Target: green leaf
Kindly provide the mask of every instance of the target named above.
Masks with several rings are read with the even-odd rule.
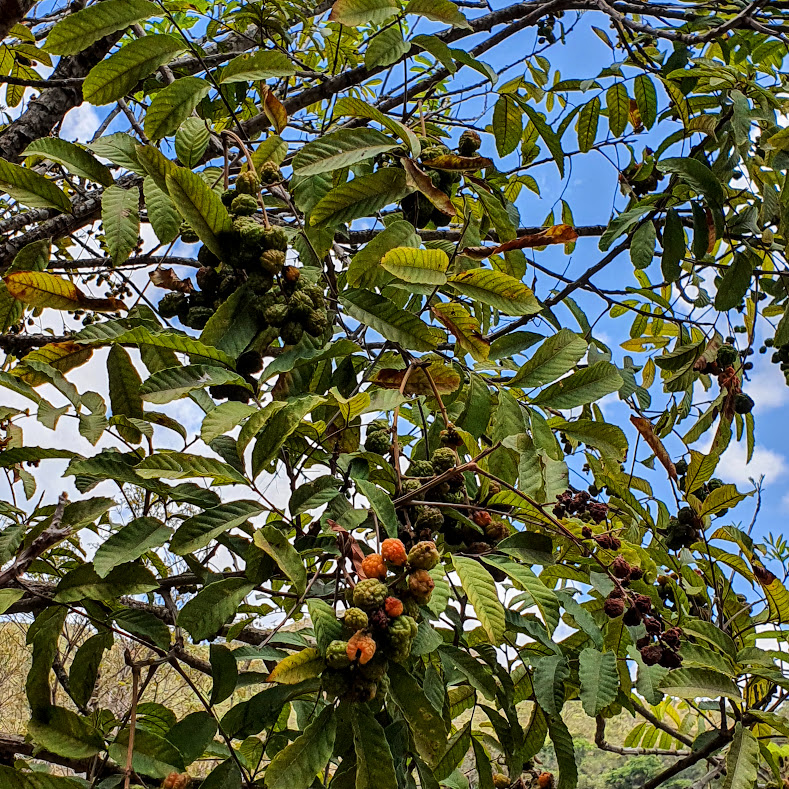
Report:
[[[394,0],[337,0],[333,6],[329,21],[336,22],[351,27],[356,27],[367,24],[380,24],[399,10]]]
[[[453,564],[463,589],[474,609],[476,617],[480,622],[488,637],[493,644],[500,644],[506,627],[504,609],[499,599],[495,582],[489,572],[478,562],[466,557],[453,556]]]
[[[0,615],[4,614],[8,609],[21,599],[24,595],[24,590],[2,589],[0,592]],[[0,540],[2,540],[2,535],[0,535]],[[1,552],[0,557],[3,555]]]
[[[158,239],[163,244],[169,244],[178,237],[181,219],[168,195],[158,187],[151,176],[146,176],[143,182],[143,190],[148,220]]]
[[[154,615],[144,610],[122,609],[114,611],[112,616],[117,626],[137,637],[150,642],[166,652],[170,647],[170,632],[168,626]]]
[[[723,188],[719,180],[714,174],[709,167],[697,159],[689,158],[666,158],[659,161],[660,172],[676,174],[694,190],[704,195],[711,206],[716,207],[722,206],[724,198]]]
[[[306,570],[299,554],[288,540],[284,533],[274,526],[267,526],[255,532],[254,539],[255,545],[263,550],[274,560],[285,575],[292,582],[294,589],[299,595],[303,594],[306,588],[307,580]]]
[[[449,278],[448,283],[451,288],[473,299],[488,305],[508,315],[531,315],[539,312],[542,308],[539,302],[530,289],[519,280],[505,273],[488,269],[478,268],[468,270]]]
[[[414,228],[410,223],[403,220],[396,220],[375,236],[358,252],[352,258],[346,274],[348,285],[355,287],[371,288],[376,285],[380,285],[390,279],[380,266],[380,262],[391,249],[408,247],[419,248],[421,241]]]
[[[159,587],[153,574],[146,568],[138,564],[126,564],[116,567],[103,577],[99,576],[92,564],[83,564],[67,573],[58,585],[54,599],[59,602],[67,603],[80,602],[84,600],[111,600],[123,595],[143,594]]]
[[[412,190],[406,183],[405,171],[400,168],[389,167],[380,169],[370,174],[357,176],[351,181],[331,189],[313,208],[310,217],[310,225],[336,225],[373,214],[386,206],[400,200]]]
[[[113,644],[112,634],[105,631],[88,638],[79,648],[76,652],[69,670],[69,693],[76,703],[87,706],[93,694],[98,676],[104,651],[111,648]]]
[[[447,738],[447,731],[443,720],[433,707],[415,678],[398,664],[390,664],[388,674],[391,683],[389,693],[401,711],[411,730],[418,753],[431,767],[436,764],[443,752]]]
[[[411,150],[412,156],[417,157],[422,149],[418,138],[407,125],[396,120],[387,114],[383,113],[370,103],[358,98],[345,96],[337,100],[334,109],[334,117],[349,116],[363,118],[375,121],[405,142]]]
[[[268,681],[288,685],[295,685],[320,675],[326,665],[325,661],[318,650],[310,647],[281,659],[267,679]]]
[[[34,742],[46,750],[57,755],[71,759],[88,759],[99,753],[104,748],[104,742],[101,736],[89,727],[87,721],[72,711],[58,706],[53,706],[46,711],[46,720],[31,719],[27,726],[27,732]]]
[[[114,181],[111,171],[83,148],[73,143],[54,137],[44,137],[34,141],[23,151],[22,156],[40,156],[63,165],[72,173],[86,179],[92,180],[105,186],[110,186]]]
[[[369,129],[345,129],[321,137],[303,146],[295,156],[293,162],[294,173],[301,176],[308,176],[328,172],[350,166],[390,150],[398,144],[390,138],[377,130]]]
[[[397,789],[398,784],[391,752],[383,729],[375,718],[367,705],[355,704],[349,706],[356,759],[356,780],[355,789]]]
[[[723,312],[738,307],[741,303],[747,292],[750,285],[753,272],[753,263],[750,255],[736,252],[731,263],[724,272],[722,280],[717,288],[714,304],[716,311]]]
[[[621,82],[617,82],[609,88],[606,94],[606,107],[608,114],[610,133],[615,137],[620,137],[624,132],[628,124],[629,118],[629,98],[625,84]]]
[[[180,162],[186,167],[191,169],[200,163],[210,140],[210,131],[206,121],[198,117],[187,117],[175,132],[175,151]]]
[[[118,265],[124,262],[135,248],[138,242],[140,223],[138,207],[139,201],[139,193],[137,189],[131,189],[127,190],[117,186],[110,186],[102,193],[102,219],[105,241],[114,265]]]
[[[250,583],[244,578],[228,578],[210,584],[199,591],[197,595],[185,603],[179,612],[177,620],[179,626],[187,630],[196,642],[212,637],[218,633],[229,617],[235,615],[239,605],[254,588],[254,584]]]
[[[198,389],[203,389],[209,386],[228,384],[249,388],[248,384],[244,378],[236,373],[224,368],[197,364],[183,367],[167,368],[150,376],[140,387],[140,394],[144,400],[158,404],[165,404],[181,398]]]
[[[227,464],[206,456],[172,451],[163,451],[148,456],[135,467],[134,471],[138,477],[145,480],[206,478],[211,479],[218,485],[241,484],[247,484],[245,477],[239,472]]]
[[[145,134],[153,141],[175,134],[183,122],[189,117],[200,102],[208,93],[211,87],[209,83],[202,79],[191,76],[181,77],[160,90],[154,97],[145,114],[144,127]]]
[[[579,661],[580,695],[584,711],[591,717],[596,717],[616,699],[619,687],[619,678],[617,670],[617,661],[615,652],[602,652],[591,648],[587,648],[580,652]]]
[[[184,764],[188,766],[201,757],[210,747],[217,730],[217,721],[207,710],[201,710],[187,715],[170,729],[166,735],[166,740],[174,745],[183,756]]]
[[[651,220],[647,220],[637,228],[632,237],[630,248],[630,255],[631,261],[635,269],[646,269],[652,262],[655,252],[656,233],[654,224]]]
[[[229,759],[216,766],[200,785],[200,789],[242,789],[242,776],[238,766],[233,759]]]
[[[523,133],[522,110],[511,94],[501,93],[495,104],[492,119],[492,126],[499,155],[503,157],[513,152],[520,142]]]
[[[623,234],[627,232],[640,221],[644,214],[648,212],[648,207],[644,206],[639,206],[630,209],[611,219],[608,226],[600,238],[599,244],[599,248],[602,252],[608,250],[613,242]]]
[[[244,523],[250,518],[263,512],[263,507],[252,501],[239,500],[225,503],[197,514],[183,521],[173,536],[169,547],[174,554],[182,556],[196,551],[206,546],[214,539],[225,532],[237,527]]]
[[[471,25],[461,12],[456,4],[450,0],[410,0],[404,11],[405,14],[413,14],[422,16],[432,21],[449,24],[456,27],[471,29]]]
[[[601,104],[599,97],[595,96],[581,108],[577,123],[577,132],[579,149],[584,152],[588,152],[593,147],[596,138],[600,114]]]
[[[540,658],[536,661],[532,679],[536,701],[550,718],[558,717],[560,711],[563,705],[565,695],[564,682],[569,678],[569,669],[566,658],[558,653]]]
[[[153,34],[132,40],[125,44],[115,53],[92,68],[85,79],[82,88],[83,100],[94,105],[105,105],[116,101],[132,91],[139,81],[160,67],[188,48],[183,40],[174,36],[161,34]]]
[[[485,562],[505,573],[513,580],[518,587],[529,593],[540,612],[547,627],[551,633],[559,626],[559,603],[555,593],[540,580],[528,566],[516,563],[495,555],[491,555],[484,558]]]
[[[237,662],[231,650],[223,644],[210,644],[210,660],[212,680],[212,687],[210,699],[210,705],[216,705],[230,697],[236,688],[238,677]]]
[[[569,372],[585,354],[587,350],[587,344],[585,340],[568,329],[560,329],[556,334],[546,339],[523,366],[519,369],[514,378],[509,381],[509,385],[524,388],[542,386],[552,382]]]
[[[701,517],[714,514],[723,509],[731,509],[746,498],[745,494],[739,493],[733,484],[726,484],[711,492],[704,500],[698,514]]]
[[[444,782],[453,772],[462,761],[471,746],[471,722],[469,721],[450,738],[445,751],[441,759],[433,771],[435,779],[440,782]]]
[[[572,736],[563,720],[558,716],[548,718],[548,732],[554,747],[555,754],[559,768],[559,778],[556,789],[576,789],[578,782],[578,771]]]
[[[178,211],[190,225],[203,243],[221,260],[226,253],[228,247],[222,243],[221,236],[232,231],[232,223],[229,215],[219,196],[210,188],[200,176],[183,168],[177,168],[174,172],[166,176],[167,190]]]
[[[533,124],[539,135],[550,152],[556,163],[561,177],[564,177],[564,155],[560,140],[539,112],[530,106],[525,99],[519,98],[521,105]]]
[[[446,253],[439,249],[416,249],[409,247],[397,247],[387,252],[380,262],[381,267],[397,278],[407,283],[434,286],[441,286],[447,282],[446,273],[449,263],[449,259]]]
[[[216,438],[238,426],[246,418],[258,411],[257,407],[238,402],[230,401],[218,405],[204,417],[201,428],[201,437],[205,444],[209,444]]]
[[[306,602],[319,650],[323,655],[331,641],[342,639],[343,625],[337,618],[334,609],[325,601],[317,599],[311,599]]]
[[[399,345],[408,350],[427,351],[434,349],[437,343],[435,334],[431,330],[422,320],[412,313],[401,309],[384,297],[370,291],[361,289],[344,291],[338,299],[350,317],[371,328],[388,340]]]
[[[289,502],[289,509],[292,515],[295,516],[307,511],[320,507],[340,495],[340,481],[330,475],[324,475],[299,486],[292,495]]]
[[[752,789],[756,784],[760,759],[759,741],[752,731],[743,727],[741,722],[737,722],[735,728],[735,734],[726,757],[726,777],[722,789]]]
[[[135,772],[160,780],[166,778],[171,772],[182,772],[185,768],[183,757],[176,747],[165,739],[145,729],[136,727],[133,746],[132,766]],[[118,735],[108,749],[110,757],[119,764],[126,764],[130,730],[126,727]]]
[[[71,210],[71,203],[67,195],[51,181],[33,170],[11,163],[0,158],[0,189],[25,206],[32,208],[52,208],[68,214]]]
[[[276,754],[266,769],[265,777],[267,789],[308,789],[318,774],[322,773],[332,755],[335,739],[337,721],[334,707],[328,704],[315,719],[309,723],[299,737]]]
[[[647,129],[651,129],[654,124],[657,117],[657,110],[658,106],[657,93],[653,82],[649,76],[645,74],[639,74],[634,81],[634,95],[641,119],[644,125]]]
[[[663,250],[661,265],[662,273],[666,281],[670,283],[679,279],[681,272],[681,263],[686,251],[686,242],[684,228],[677,212],[673,209],[669,209],[666,214],[662,238]]]
[[[541,392],[537,397],[532,400],[533,404],[545,405],[558,410],[573,408],[596,401],[607,395],[617,391],[623,386],[624,382],[615,366],[609,362],[601,361],[593,364],[587,368],[576,371],[571,375],[556,382]]]
[[[385,529],[387,536],[391,538],[397,538],[400,526],[390,495],[371,482],[358,478],[355,482],[357,488],[368,500],[372,509]]]
[[[566,421],[560,422],[551,420],[551,428],[565,434],[570,438],[599,450],[603,456],[622,463],[626,457],[628,446],[627,438],[622,430],[617,425],[583,419],[570,422]]]
[[[694,668],[671,670],[660,684],[660,688],[668,695],[680,698],[696,699],[701,696],[707,696],[715,698],[722,696],[739,703],[742,697],[738,688],[730,678],[714,670]]]
[[[94,556],[94,567],[98,576],[103,579],[118,565],[133,561],[139,558],[149,551],[165,544],[171,535],[171,529],[155,518],[146,516],[137,518],[129,522],[100,545]]]
[[[244,53],[231,60],[222,70],[220,84],[257,81],[291,76],[296,74],[296,69],[285,52],[277,50],[267,50],[261,49],[253,53]]]
[[[411,42],[405,41],[398,26],[392,26],[381,31],[369,41],[364,57],[365,67],[370,70],[380,66],[388,66],[398,61],[411,50]]]
[[[137,22],[161,16],[161,11],[155,4],[146,0],[104,0],[104,2],[70,13],[58,22],[50,31],[46,40],[46,50],[56,55],[77,55],[88,48],[98,40],[117,31],[122,30]]]

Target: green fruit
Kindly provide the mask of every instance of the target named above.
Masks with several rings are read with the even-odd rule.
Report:
[[[707,488],[709,492],[711,492],[723,486],[723,481],[718,478],[711,478],[707,484]]]
[[[734,409],[737,414],[745,415],[751,412],[755,404],[752,398],[743,392],[736,395],[734,403]]]
[[[687,471],[688,465],[686,460],[680,458],[675,464],[675,468],[678,475],[684,475]]]
[[[377,681],[381,680],[386,673],[388,666],[388,662],[385,656],[377,652],[372,659],[365,664],[359,666],[359,671],[362,676],[369,680]]]
[[[312,302],[313,307],[317,310],[321,310],[325,309],[325,302],[323,290],[319,285],[311,284],[304,287],[303,292],[308,295]]]
[[[198,306],[190,308],[183,322],[185,326],[198,330],[202,330],[215,312],[213,308]]]
[[[695,515],[693,511],[690,507],[684,507],[679,510],[677,517],[679,523],[688,525],[692,525],[695,520]]]
[[[415,523],[415,529],[420,530],[427,529],[432,532],[440,531],[444,523],[444,516],[439,508],[428,506],[423,506],[420,510]]]
[[[286,253],[288,247],[287,242],[287,234],[282,230],[278,228],[271,228],[265,231],[262,238],[262,248],[268,250],[278,250]]]
[[[229,208],[231,206],[233,199],[239,194],[234,187],[224,190],[221,196],[221,200],[224,205]]]
[[[373,431],[372,433],[368,432],[364,445],[365,450],[382,456],[391,450],[392,441],[391,436],[388,431]]]
[[[349,692],[351,685],[351,679],[347,671],[327,669],[321,675],[321,683],[323,689],[329,697],[336,698],[342,698]]]
[[[306,316],[304,327],[307,332],[310,336],[317,337],[322,336],[328,327],[328,319],[326,313],[322,310],[314,309]]]
[[[220,264],[220,260],[209,248],[202,244],[197,256],[198,261],[204,266],[215,267]]]
[[[258,203],[256,198],[251,194],[240,194],[233,199],[230,208],[231,213],[237,216],[246,216],[254,214],[258,209]]]
[[[326,652],[326,660],[329,667],[335,669],[341,669],[350,666],[351,662],[347,655],[347,651],[348,641],[334,640],[328,646]]]
[[[719,349],[716,357],[716,361],[719,366],[724,369],[735,364],[739,357],[737,350],[732,345],[724,344]]]
[[[264,310],[264,318],[269,325],[274,326],[282,326],[288,318],[288,306],[281,304],[276,304]]]
[[[481,139],[478,133],[472,130],[465,130],[460,136],[458,144],[458,153],[462,156],[470,157],[474,155],[481,146]]]
[[[442,156],[451,154],[450,148],[442,144],[435,144],[421,150],[421,161],[427,166],[429,166],[429,160]]]
[[[271,184],[280,182],[284,179],[278,166],[273,161],[267,161],[260,169],[260,178],[262,183],[267,184]]]
[[[247,281],[247,285],[251,291],[257,295],[265,295],[272,287],[274,282],[273,277],[269,274],[260,272],[250,275]]]
[[[259,260],[261,266],[264,271],[271,275],[276,275],[281,272],[286,260],[286,256],[283,251],[274,249],[265,249],[261,254]]]
[[[428,461],[413,461],[409,467],[408,476],[415,477],[430,477],[434,476],[434,470],[432,464]]]
[[[294,292],[288,303],[290,317],[294,320],[304,318],[313,311],[312,301],[309,296],[302,291]]]
[[[430,462],[436,474],[440,474],[455,467],[457,463],[457,456],[454,450],[449,447],[441,447],[432,454]]]
[[[257,195],[260,189],[260,181],[253,171],[245,171],[238,176],[235,183],[236,190],[240,193],[250,195]]]
[[[346,610],[343,621],[345,626],[354,632],[365,629],[369,624],[368,616],[364,611],[357,607],[351,607]]]
[[[184,293],[170,292],[163,296],[158,305],[159,314],[164,318],[168,319],[173,318],[181,314],[185,314],[188,309],[188,300]]]
[[[285,345],[296,345],[302,338],[304,330],[301,324],[291,320],[287,320],[281,327],[280,332],[280,338]]]
[[[377,419],[370,422],[367,427],[368,433],[383,430],[389,430],[390,426],[389,422],[384,419]]]
[[[200,240],[197,234],[187,222],[182,222],[179,231],[181,240],[185,243],[196,243]]]
[[[359,582],[355,587],[353,591],[353,601],[355,606],[361,609],[371,610],[380,607],[383,603],[388,594],[388,587],[383,583],[376,579],[366,579]]]
[[[434,543],[430,541],[421,541],[412,547],[408,554],[408,563],[414,568],[426,570],[431,570],[440,562],[440,556]],[[424,508],[427,509],[435,509],[433,508]]]
[[[229,274],[222,279],[218,289],[218,294],[220,298],[225,299],[234,293],[241,286],[241,281],[236,274]]]
[[[431,220],[434,209],[433,203],[424,195],[420,192],[414,192],[403,198],[400,204],[403,214],[405,220],[409,222],[417,228],[424,228]]]

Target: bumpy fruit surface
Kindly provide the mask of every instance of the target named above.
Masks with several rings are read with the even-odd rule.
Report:
[[[325,332],[328,327],[328,319],[326,313],[322,310],[312,309],[307,315],[304,322],[304,328],[310,336],[319,337]]]
[[[406,564],[407,560],[407,555],[404,545],[401,540],[394,538],[388,538],[382,543],[381,550],[381,554],[384,560],[396,566],[402,566]]]
[[[440,509],[428,506],[424,506],[419,512],[414,526],[418,530],[426,529],[432,532],[440,530],[444,523],[444,517]]]
[[[280,326],[284,324],[288,316],[288,309],[286,305],[282,304],[275,304],[265,309],[263,314],[264,318],[269,325],[274,326]]]
[[[504,539],[510,535],[510,528],[508,524],[503,521],[497,520],[493,520],[489,525],[484,528],[486,538],[492,543],[496,543]]]
[[[539,789],[554,789],[554,777],[552,773],[546,772],[541,772],[537,779],[537,782]]]
[[[303,318],[313,311],[312,301],[308,295],[300,291],[293,294],[289,302],[289,313],[294,319]]]
[[[161,789],[185,789],[190,785],[191,779],[189,775],[185,773],[172,772],[165,778],[163,780],[161,784]]]
[[[262,183],[269,184],[277,183],[283,180],[281,171],[277,165],[271,161],[264,163],[260,169],[260,176]]]
[[[311,284],[304,288],[303,292],[310,297],[314,308],[317,310],[323,310],[325,307],[325,302],[323,290],[319,285]],[[389,427],[385,422],[383,430]],[[368,429],[372,429],[372,422]]]
[[[510,782],[509,778],[505,775],[501,773],[493,773],[493,784],[496,789],[506,789],[510,786]]]
[[[433,579],[426,570],[420,569],[410,574],[408,580],[408,584],[409,590],[416,601],[422,604],[427,603],[431,596],[435,583]]]
[[[262,245],[264,249],[271,250],[278,250],[283,252],[287,252],[287,234],[282,230],[278,228],[272,228],[264,232],[262,239]]]
[[[238,176],[235,183],[235,189],[240,193],[250,195],[256,195],[260,188],[260,182],[255,173],[249,171],[245,171]]]
[[[183,221],[179,229],[180,238],[185,243],[196,243],[200,240],[198,235],[188,223],[184,222]]]
[[[238,216],[246,216],[254,214],[258,208],[258,204],[256,198],[251,194],[240,194],[233,199],[230,207],[231,213],[232,213]]]
[[[355,587],[353,593],[353,602],[356,607],[369,610],[380,607],[384,602],[388,594],[388,587],[377,579],[371,578],[360,581]]]
[[[347,643],[346,653],[347,657],[350,661],[354,661],[358,659],[359,663],[363,665],[369,662],[375,654],[376,650],[376,643],[373,638],[360,631],[354,634]]]
[[[734,409],[737,414],[745,415],[751,412],[755,404],[753,399],[745,393],[740,393],[736,395],[734,402]]]
[[[368,626],[368,615],[359,608],[353,607],[346,610],[343,621],[344,621],[345,626],[354,631],[361,630]]]
[[[387,569],[383,559],[380,554],[373,553],[365,557],[362,562],[362,569],[367,578],[373,578],[382,580],[386,577]]]
[[[304,330],[302,324],[292,320],[287,320],[282,326],[280,332],[280,336],[284,344],[289,345],[296,345],[302,338]]]
[[[455,467],[457,463],[457,456],[454,450],[450,447],[441,447],[432,454],[430,461],[435,473],[439,474],[449,470]]]
[[[408,476],[415,477],[430,477],[434,476],[434,470],[432,464],[428,461],[415,461],[411,463],[408,472]]]
[[[276,275],[280,273],[285,263],[286,257],[284,251],[273,249],[266,249],[261,253],[259,260],[262,269],[266,272],[272,275]]]
[[[480,147],[481,145],[481,139],[478,133],[470,129],[464,131],[459,138],[458,147],[458,153],[462,156],[473,156]]]
[[[387,615],[392,618],[398,617],[403,614],[404,607],[402,602],[400,599],[393,597],[387,597],[384,603],[384,609]]]
[[[611,618],[617,618],[623,615],[624,611],[624,604],[623,600],[609,597],[604,601],[604,611],[607,616]]]
[[[347,655],[348,641],[334,640],[328,646],[326,652],[326,660],[329,667],[336,669],[346,668],[351,662]]]
[[[187,297],[182,293],[176,293],[172,292],[164,295],[160,301],[158,307],[160,315],[165,318],[174,318],[188,307]]]
[[[738,358],[738,352],[731,344],[724,344],[718,351],[716,358],[717,364],[724,369],[735,364]]]
[[[366,451],[382,455],[390,451],[391,447],[391,437],[388,431],[381,430],[379,431],[368,432],[364,445]]]
[[[208,321],[214,313],[214,309],[207,307],[198,307],[200,306],[190,308],[182,323],[192,328],[200,330],[204,328]]]
[[[421,541],[412,547],[408,554],[408,562],[413,568],[424,570],[431,570],[437,565],[440,559],[439,553],[434,542],[430,541]]]

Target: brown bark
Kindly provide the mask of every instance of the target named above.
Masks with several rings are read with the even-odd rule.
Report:
[[[23,19],[28,12],[35,4],[36,0],[0,0],[0,42],[4,39],[13,27]]]

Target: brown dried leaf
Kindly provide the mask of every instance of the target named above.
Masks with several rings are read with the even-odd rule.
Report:
[[[192,293],[194,289],[190,277],[184,280],[178,277],[172,268],[159,268],[149,273],[150,281],[157,287],[186,294]]]
[[[473,172],[492,166],[493,162],[489,158],[479,156],[473,157],[464,157],[454,154],[446,154],[423,161],[423,164],[431,169],[463,172],[464,171]]]
[[[400,161],[406,173],[406,184],[418,190],[428,198],[434,206],[444,213],[450,216],[455,216],[456,212],[449,196],[435,186],[430,177],[411,160],[401,156]]]
[[[439,394],[448,394],[456,390],[460,384],[460,374],[452,367],[446,366],[440,362],[432,362],[428,369]],[[403,394],[410,395],[433,395],[433,390],[424,368],[418,367],[412,370],[405,385]],[[406,371],[387,368],[379,370],[372,382],[381,388],[394,389],[400,390]]]
[[[333,520],[327,518],[327,522],[331,529],[337,533],[339,538],[339,546],[343,556],[350,560],[360,580],[364,579],[367,577],[363,570],[362,565],[364,554],[352,534]]]
[[[659,437],[655,434],[651,423],[648,419],[631,415],[630,419],[632,423],[649,446],[657,458],[666,469],[670,477],[676,481],[677,475],[676,469],[668,453]]]
[[[524,235],[495,247],[472,247],[464,249],[461,254],[480,260],[490,256],[520,249],[540,247],[556,244],[564,244],[574,242],[578,237],[577,232],[573,226],[566,224],[560,224],[544,229],[537,233]]]
[[[272,124],[279,135],[286,127],[288,122],[288,117],[286,109],[273,92],[265,86],[263,98],[263,109],[264,113]]]

